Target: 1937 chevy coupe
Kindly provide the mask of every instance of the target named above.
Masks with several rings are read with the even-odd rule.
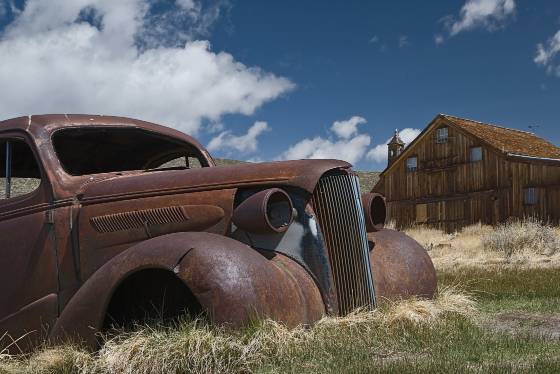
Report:
[[[0,121],[0,170],[0,338],[3,346],[24,335],[17,345],[30,348],[45,338],[79,337],[86,343],[96,345],[95,333],[113,325],[125,325],[155,312],[158,316],[173,317],[183,313],[206,313],[213,322],[239,327],[254,317],[271,318],[289,325],[310,324],[326,315],[344,315],[358,307],[371,308],[383,300],[411,296],[432,297],[436,291],[436,275],[430,258],[419,244],[400,232],[384,229],[385,205],[383,197],[372,193],[361,195],[357,178],[349,163],[336,160],[307,160],[218,166],[197,140],[175,130],[147,122],[119,117],[79,115],[39,115]]]

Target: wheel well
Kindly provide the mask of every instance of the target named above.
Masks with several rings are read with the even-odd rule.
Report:
[[[162,322],[171,320],[185,314],[195,317],[202,313],[202,307],[190,289],[173,272],[163,269],[146,269],[134,273],[126,278],[117,288],[114,292],[108,306],[103,325],[104,330],[113,327],[129,327],[136,323],[141,323],[158,321]]]

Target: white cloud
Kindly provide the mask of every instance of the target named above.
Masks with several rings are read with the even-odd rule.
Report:
[[[202,1],[188,0],[176,0],[176,6],[170,9],[168,6],[160,7],[157,2],[147,0],[150,5],[146,7],[146,14],[144,15],[143,24],[136,37],[138,43],[142,49],[149,48],[154,48],[159,46],[176,47],[181,47],[187,42],[199,37],[203,38],[208,37],[215,22],[221,17],[223,13],[228,13],[231,6],[228,0],[215,0],[211,2],[205,2],[204,7]]]
[[[281,154],[278,158],[282,160],[299,159],[341,159],[349,162],[353,164],[361,160],[364,156],[371,142],[370,136],[365,134],[359,134],[357,131],[357,125],[367,121],[361,117],[355,116],[347,120],[334,122],[330,129],[336,138],[324,138],[320,136],[304,139],[300,141]]]
[[[258,151],[258,137],[264,132],[269,130],[268,123],[261,121],[257,121],[250,127],[245,135],[236,136],[229,131],[224,131],[210,141],[207,147],[209,151],[227,150],[232,151],[237,151],[243,153],[252,153]]]
[[[435,35],[434,36],[434,41],[436,45],[440,45],[444,43],[445,39],[443,35],[439,34]]]
[[[398,43],[400,48],[401,48],[405,47],[409,45],[409,40],[407,35],[400,35]]]
[[[460,10],[460,14],[458,20],[451,16],[444,17],[444,22],[449,29],[450,36],[454,36],[462,32],[478,28],[483,28],[487,30],[492,31],[504,26],[504,25],[515,13],[516,5],[514,0],[467,0]]]
[[[555,35],[548,40],[545,44],[541,43],[537,44],[537,53],[534,58],[534,62],[539,65],[544,66],[549,73],[554,74],[560,78],[560,63],[555,62],[556,56],[560,55],[560,30]]]
[[[378,163],[383,164],[387,163],[388,159],[388,149],[387,144],[392,138],[388,138],[384,143],[377,145],[373,148],[367,153],[366,158],[371,161]],[[406,128],[398,132],[400,137],[406,145],[410,144],[422,131],[419,129],[410,128]]]
[[[380,38],[376,35],[374,35],[374,36],[370,38],[369,43],[372,44],[378,43],[380,40]]]
[[[274,99],[295,87],[289,80],[237,62],[231,54],[213,52],[208,41],[187,41],[180,46],[170,45],[168,39],[156,44],[144,40],[146,27],[154,24],[148,0],[48,0],[27,0],[24,9],[0,36],[0,88],[0,112],[5,117],[36,113],[94,113],[130,116],[169,125],[187,132],[197,133],[204,118],[217,123],[224,114],[235,113],[249,115],[266,102]],[[85,11],[99,20],[99,25],[93,25],[81,19]],[[198,2],[189,8],[188,2],[183,1],[183,12],[194,11]]]
[[[370,136],[362,134],[347,140],[332,140],[319,137],[311,139],[305,139],[299,142],[290,148],[280,156],[280,159],[288,160],[291,159],[341,159],[353,164],[361,160],[371,141]]]
[[[350,137],[355,136],[358,132],[358,128],[357,128],[359,124],[363,124],[367,122],[365,118],[358,116],[352,116],[349,120],[339,121],[335,121],[332,126],[331,129],[335,134],[341,138],[345,139],[349,139]]]

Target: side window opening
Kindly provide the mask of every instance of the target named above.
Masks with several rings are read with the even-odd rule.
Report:
[[[192,144],[170,137],[135,128],[101,127],[87,127],[69,128],[58,130],[52,137],[53,145],[61,165],[67,173],[74,176],[127,171],[149,171],[165,169],[183,169],[209,166],[199,149]]]
[[[475,146],[477,147],[471,147],[470,150],[470,160],[471,162],[475,162],[482,161],[483,157],[482,152],[482,148],[479,146]]]
[[[417,171],[417,157],[415,156],[413,157],[409,157],[407,160],[406,165],[407,171],[412,172]]]
[[[437,128],[436,143],[439,143],[437,144],[446,143],[448,140],[448,127],[442,127],[438,129]]]
[[[538,202],[538,193],[537,188],[533,187],[529,187],[524,189],[524,204],[527,205],[536,205]]]
[[[183,155],[176,155],[172,160],[166,161],[154,168],[155,169],[194,169],[203,167],[199,158],[191,155],[181,154]]]
[[[34,155],[31,149],[23,140],[17,139],[2,139],[0,142],[0,199],[8,199],[28,194],[36,190],[39,186],[41,182],[40,170]]]

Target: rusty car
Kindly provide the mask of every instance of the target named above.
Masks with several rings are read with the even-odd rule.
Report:
[[[326,315],[345,315],[358,308],[374,308],[385,300],[412,296],[432,298],[437,290],[434,266],[424,248],[403,233],[384,228],[386,214],[384,197],[374,193],[361,193],[356,174],[349,163],[337,160],[298,160],[218,166],[202,145],[193,138],[174,129],[152,123],[122,117],[62,114],[25,116],[0,122],[0,254],[0,344],[28,350],[45,340],[78,338],[85,344],[96,346],[98,332],[155,315],[161,318],[205,314],[212,323],[237,327],[255,318],[270,318],[290,326],[312,324]]]

